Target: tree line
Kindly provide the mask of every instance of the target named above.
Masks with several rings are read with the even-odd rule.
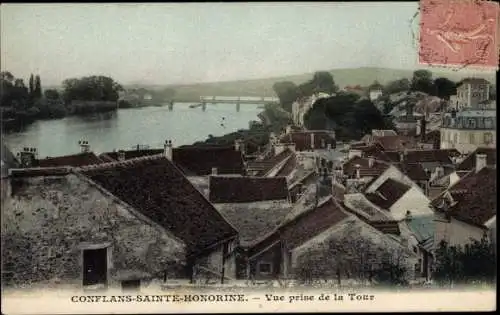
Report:
[[[10,71],[4,71],[0,73],[0,82],[1,86],[0,93],[0,106],[2,113],[2,125],[6,130],[20,128],[38,119],[59,118],[69,115],[82,113],[82,111],[75,111],[72,101],[82,101],[84,105],[89,108],[83,112],[92,112],[99,111],[102,109],[88,102],[117,102],[119,96],[119,92],[123,90],[123,87],[111,78],[106,76],[91,76],[67,79],[63,81],[63,87],[61,91],[54,89],[43,89],[42,81],[40,75],[30,75],[27,87],[22,78],[16,78]],[[105,108],[107,109],[111,108],[115,109],[116,105]]]

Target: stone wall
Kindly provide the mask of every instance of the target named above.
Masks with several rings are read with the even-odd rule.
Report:
[[[165,269],[177,270],[184,259],[184,244],[154,223],[138,215],[126,205],[106,193],[79,175],[71,174],[64,176],[17,178],[9,179],[7,196],[2,202],[2,270],[5,276],[4,285],[27,285],[55,279],[62,283],[69,282],[82,283],[82,246],[87,245],[109,244],[111,251],[109,259],[108,282],[118,281],[121,274],[133,272],[161,276]]]

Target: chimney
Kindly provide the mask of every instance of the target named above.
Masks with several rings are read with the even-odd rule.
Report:
[[[78,143],[80,146],[81,152],[84,153],[89,152],[90,150],[90,146],[88,142],[89,141],[84,140],[80,140]]]
[[[292,128],[291,125],[287,125],[285,131],[286,134],[290,134],[292,132]]]
[[[368,164],[370,168],[372,168],[374,164],[374,159],[373,157],[369,157],[368,160]]]
[[[333,144],[329,143],[327,145],[327,150],[330,151],[331,151],[332,147],[332,145]]]
[[[410,222],[412,219],[411,211],[407,211],[405,215],[405,218],[404,218],[406,222]]]
[[[481,154],[477,153],[476,156],[476,172],[478,172],[482,169],[487,166],[487,155],[485,154]]]
[[[20,163],[22,167],[26,167],[28,168],[33,167],[34,162],[37,158],[38,152],[37,154],[37,149],[32,147],[25,147],[21,152],[17,153],[17,156],[19,156]]]
[[[315,140],[314,136],[314,132],[311,132],[310,134],[311,140],[310,138],[311,144],[311,150],[314,150],[315,146],[313,145],[315,144],[314,140]]]
[[[172,160],[173,150],[172,145],[172,141],[170,140],[166,140],[164,146],[164,154],[167,159],[171,161]]]
[[[218,170],[217,167],[212,167],[211,171],[211,175],[215,175],[214,176],[218,174]]]
[[[241,142],[243,142],[239,139],[236,139],[234,143],[235,150],[237,151],[241,151]]]
[[[125,151],[121,150],[119,150],[118,153],[118,161],[125,161]]]
[[[356,169],[356,179],[360,179],[361,178],[360,173],[360,165],[358,164],[355,165]]]

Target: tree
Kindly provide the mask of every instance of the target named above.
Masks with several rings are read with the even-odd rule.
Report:
[[[446,241],[441,241],[436,251],[435,265],[433,275],[434,279],[442,284],[465,283],[470,283],[474,281],[493,282],[496,277],[496,258],[494,246],[485,235],[481,240],[473,240],[463,246],[450,246]]]
[[[449,100],[451,95],[455,95],[456,93],[456,83],[446,78],[442,77],[441,77],[434,80],[434,84],[437,98],[438,97],[447,100]]]
[[[413,91],[418,91],[426,93],[431,95],[435,95],[435,88],[432,79],[432,72],[431,72],[427,70],[417,70],[415,71],[414,71],[410,89]]]
[[[33,74],[30,75],[29,84],[29,93],[32,98],[34,94],[34,78]]]
[[[34,87],[33,94],[35,99],[38,99],[42,97],[42,93],[41,80],[39,75],[37,75],[35,76]]]
[[[338,88],[335,84],[334,79],[330,72],[324,71],[319,71],[314,74],[313,79],[312,81],[315,87],[315,92],[322,92],[330,94],[335,93],[338,89]]]
[[[406,78],[402,78],[404,79],[395,80],[390,82],[385,86],[383,90],[384,94],[388,95],[409,90],[411,86],[411,81]]]
[[[65,102],[71,102],[72,100],[91,101],[117,101],[119,97],[119,91],[123,90],[122,86],[109,77],[103,76],[88,76],[90,77],[75,78],[67,79],[63,81],[64,90],[63,95]]]
[[[297,100],[298,94],[297,86],[293,82],[289,81],[283,81],[281,82],[277,82],[273,85],[273,89],[280,101],[281,106],[290,113],[292,110],[292,104]]]
[[[368,90],[381,89],[383,89],[383,86],[378,82],[380,81],[375,80],[368,88]]]
[[[48,89],[44,91],[44,95],[47,100],[58,100],[60,99],[60,95],[58,91],[54,89]]]

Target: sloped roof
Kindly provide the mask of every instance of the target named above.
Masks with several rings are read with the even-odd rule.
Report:
[[[198,253],[223,240],[236,236],[237,232],[233,228],[201,193],[189,182],[175,165],[163,156],[152,156],[129,160],[124,162],[108,163],[102,165],[87,167],[80,170],[83,174],[123,201],[168,230],[186,243],[189,253],[193,254]]]
[[[174,148],[172,154],[174,163],[190,175],[210,175],[212,171],[212,168],[217,168],[218,174],[238,174],[243,175],[245,171],[244,167],[243,156],[241,152],[236,150],[233,146],[182,146],[184,147]]]
[[[262,202],[238,203],[215,204],[215,206],[222,215],[235,227],[239,234],[240,245],[245,247],[250,246],[261,237],[268,234],[276,229],[283,221],[288,213],[291,211],[292,205],[286,201],[266,201]]]
[[[125,156],[125,160],[127,160],[145,156],[148,156],[162,154],[164,150],[162,149],[140,149],[138,150],[129,150],[123,151]],[[108,162],[118,161],[118,154],[120,154],[116,151],[112,151],[114,152],[110,152],[102,153],[99,157],[104,160]]]
[[[414,234],[418,242],[422,243],[430,239],[433,239],[434,235],[435,227],[434,215],[426,215],[422,216],[415,216],[410,219],[406,221],[406,223],[410,229]]]
[[[406,175],[412,180],[415,181],[424,181],[429,180],[430,176],[430,174],[426,173],[424,168],[423,168],[422,164],[418,163],[414,163],[405,162],[401,163],[397,163],[396,166]]]
[[[210,176],[209,185],[209,200],[214,203],[240,203],[271,200],[279,200],[288,199],[288,192],[286,178],[282,177],[250,177]]]
[[[497,183],[496,170],[490,167],[486,167],[477,172],[470,172],[453,185],[436,197],[431,203],[437,210],[443,212],[445,211],[458,220],[463,221],[478,226],[482,226],[496,214],[497,201],[497,194],[496,187]],[[449,192],[454,202],[450,204],[447,210],[442,207],[449,202],[445,201]]]
[[[311,149],[311,134],[314,134],[314,149],[326,148],[328,144],[332,144],[332,148],[335,144],[335,138],[327,131],[320,131],[313,130],[309,131],[293,132],[283,135],[279,138],[281,143],[294,143],[297,151],[303,151]]]
[[[489,84],[491,83],[487,80],[482,78],[466,78],[457,83],[457,86],[459,86],[463,84]]]
[[[377,142],[383,147],[385,151],[400,150],[413,148],[417,148],[417,142],[414,137],[399,135],[394,136],[384,136],[380,137],[376,136],[373,137],[373,142]]]
[[[35,165],[39,167],[49,167],[66,166],[70,166],[77,167],[89,165],[100,164],[105,163],[92,152],[84,152],[78,154],[63,156],[55,157],[51,157],[43,159],[40,159],[35,162]]]
[[[366,194],[367,199],[379,207],[383,209],[390,209],[411,187],[405,184],[391,178],[388,178],[383,184],[379,186],[375,192]]]
[[[361,177],[372,176],[378,176],[382,174],[386,170],[390,167],[390,164],[373,158],[373,164],[370,168],[369,160],[371,159],[367,158],[363,158],[358,156],[354,156],[354,157],[345,162],[343,165],[344,174],[355,176],[356,172],[356,165],[360,165],[360,173]]]
[[[496,165],[496,148],[477,148],[474,152],[470,153],[462,162],[457,165],[457,170],[473,170],[476,166],[476,154],[486,154],[486,159],[487,165]]]
[[[460,156],[460,152],[455,149],[438,149],[426,150],[419,149],[415,150],[410,150],[402,151],[404,150],[390,151],[383,152],[388,156],[394,161],[400,161],[400,153],[404,153],[404,161],[408,163],[417,163],[434,162],[438,162],[442,164],[453,164],[452,157]]]
[[[266,159],[258,161],[252,161],[247,163],[247,168],[251,169],[258,170],[257,176],[263,176],[268,173],[268,172],[293,155],[293,151],[287,148],[278,154]]]
[[[389,222],[394,221],[390,213],[386,209],[385,211],[379,208],[368,200],[363,194],[359,193],[354,193],[352,194],[346,194],[344,197],[344,205],[353,212],[364,219],[371,221],[379,221],[377,222],[385,221]]]

